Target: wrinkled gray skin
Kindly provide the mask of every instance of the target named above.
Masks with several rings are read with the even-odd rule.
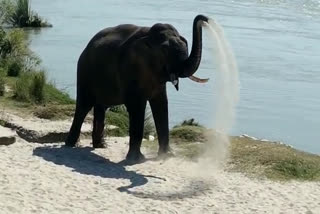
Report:
[[[104,148],[103,134],[104,130],[105,112],[110,106],[125,104],[129,114],[129,131],[130,139],[127,160],[138,162],[145,159],[140,150],[143,134],[144,121],[146,102],[149,101],[154,119],[159,142],[159,155],[166,154],[169,150],[168,105],[166,89],[166,82],[171,81],[178,91],[178,79],[192,76],[198,68],[201,59],[202,43],[202,22],[208,22],[208,18],[199,14],[194,20],[193,27],[193,45],[189,58],[187,40],[182,37],[172,25],[166,24],[156,24],[151,27],[141,27],[127,24],[104,29],[94,36],[82,53],[78,61],[77,74],[77,90],[76,109],[72,125],[66,141],[66,146],[74,147],[79,137],[81,127],[85,117],[92,107],[94,108],[94,116],[92,138],[94,148]]]

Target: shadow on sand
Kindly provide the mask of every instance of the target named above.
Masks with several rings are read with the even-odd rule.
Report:
[[[165,200],[163,201],[178,199],[188,198],[201,195],[209,189],[205,183],[194,181],[184,188],[184,190],[180,192],[172,191],[174,192],[167,192],[163,194],[157,193],[148,193],[132,191],[130,189],[135,187],[142,186],[148,183],[148,178],[152,178],[166,181],[166,179],[150,175],[145,175],[132,171],[126,170],[125,166],[128,165],[125,161],[115,163],[107,159],[92,152],[94,148],[88,147],[73,148],[65,147],[46,146],[34,149],[33,155],[41,157],[45,160],[52,162],[58,165],[63,165],[71,168],[76,172],[87,175],[91,175],[114,179],[128,179],[131,183],[130,185],[117,188],[120,192],[125,192],[140,198],[148,198],[156,200]],[[193,187],[197,186],[197,188]]]
[[[150,175],[145,175],[139,174],[133,171],[129,171],[125,169],[126,162],[124,161],[117,163],[112,162],[109,160],[92,152],[93,148],[89,147],[75,148],[61,147],[48,146],[44,147],[39,147],[33,150],[33,155],[41,157],[47,161],[49,161],[59,165],[63,165],[71,168],[76,172],[87,175],[91,175],[98,176],[105,178],[118,179],[128,179],[132,183],[128,186],[120,187],[117,189],[122,192],[126,192],[132,194],[129,189],[135,187],[144,185],[149,182],[147,178],[152,178],[164,180],[166,179]]]

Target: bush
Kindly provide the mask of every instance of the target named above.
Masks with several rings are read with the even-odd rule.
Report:
[[[2,22],[3,22],[9,25],[20,27],[51,27],[52,25],[43,20],[42,19],[38,14],[31,10],[31,4],[29,0],[2,0],[1,4],[0,5],[0,11],[1,9],[0,15],[2,18]]]
[[[174,138],[179,141],[188,142],[204,142],[206,141],[205,130],[206,132],[205,128],[197,126],[179,126],[175,127],[170,131],[170,135],[173,139]]]
[[[44,102],[45,98],[44,88],[46,83],[46,77],[45,72],[41,71],[40,72],[36,72],[32,75],[32,79],[30,87],[30,94],[33,99],[36,103],[40,103]]]
[[[17,79],[14,91],[14,98],[19,101],[29,102],[30,100],[30,87],[32,80],[32,74],[28,72],[24,72],[26,73],[21,74],[21,76]]]
[[[116,105],[118,106],[113,106],[109,108],[109,112],[106,117],[107,117],[107,123],[119,127],[119,129],[115,129],[107,131],[112,134],[110,135],[117,136],[126,136],[128,135],[129,127],[129,115],[126,109],[125,105]],[[153,120],[152,113],[149,107],[147,107],[146,110],[145,118],[144,123],[144,130],[143,137],[147,139],[149,135],[154,135],[155,133],[155,128]]]
[[[23,69],[23,66],[21,62],[15,61],[11,61],[13,62],[9,63],[7,73],[8,76],[15,77],[19,76]]]
[[[109,110],[106,114],[106,124],[109,125],[113,125],[118,127],[117,129],[113,130],[111,131],[118,134],[116,135],[118,136],[126,136],[128,135],[129,127],[129,121],[128,114],[125,112],[114,112],[111,110]]]
[[[45,102],[44,101],[45,95],[44,91],[44,87],[46,83],[45,73],[42,71],[40,72],[23,72],[21,76],[17,79],[16,84],[14,96],[15,99],[19,101],[23,101],[28,102],[33,101],[37,103]]]
[[[192,119],[185,120],[179,125],[178,125],[174,127],[185,126],[194,126],[203,127],[197,122],[195,122],[194,118],[190,118]]]

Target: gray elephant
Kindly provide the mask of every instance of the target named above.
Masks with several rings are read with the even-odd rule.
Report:
[[[145,111],[147,101],[149,101],[155,123],[159,144],[159,155],[168,153],[169,149],[168,104],[166,88],[166,82],[171,81],[176,89],[179,90],[179,78],[189,78],[198,82],[205,82],[209,79],[202,79],[192,76],[197,70],[201,60],[202,44],[202,26],[204,22],[208,22],[208,17],[199,14],[193,21],[193,43],[191,53],[188,57],[188,47],[186,39],[180,35],[176,29],[170,24],[156,24],[151,27],[143,27],[127,24],[104,29],[96,34],[90,41],[80,56],[77,67],[77,86],[76,109],[72,125],[68,136],[65,142],[66,146],[74,147],[79,137],[82,124],[87,114],[93,106],[94,116],[92,138],[94,148],[104,148],[103,138],[105,117],[105,113],[108,108],[115,105],[124,104],[129,114],[129,131],[130,139],[127,160],[136,161],[142,161],[144,157],[140,150],[143,134]]]

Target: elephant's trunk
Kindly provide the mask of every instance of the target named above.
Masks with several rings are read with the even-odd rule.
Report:
[[[183,78],[192,76],[197,70],[199,66],[201,60],[202,48],[202,22],[208,22],[209,18],[203,15],[199,15],[195,17],[193,24],[193,40],[192,49],[189,57],[183,62],[182,71],[179,76]]]

